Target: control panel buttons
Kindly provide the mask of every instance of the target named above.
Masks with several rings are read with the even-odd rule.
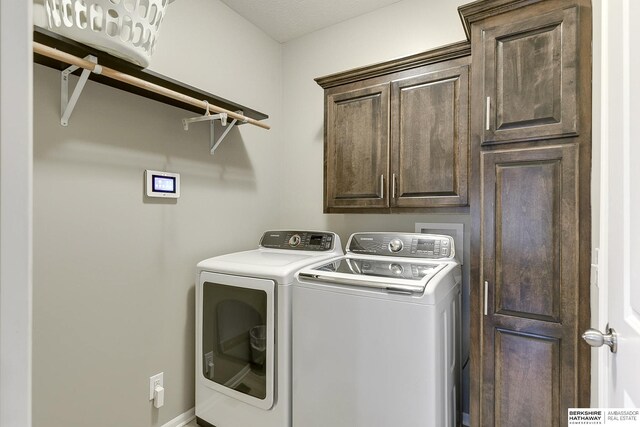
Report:
[[[326,249],[330,249],[332,244],[332,236],[326,236],[324,240],[325,247]]]
[[[396,253],[403,249],[403,241],[397,238],[395,238],[390,241],[389,246],[389,250],[394,253]]]

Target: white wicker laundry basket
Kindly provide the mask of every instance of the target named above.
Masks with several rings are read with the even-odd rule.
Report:
[[[142,66],[147,67],[156,45],[160,26],[165,16],[167,6],[170,0],[44,0],[48,27],[53,31],[64,36],[107,52],[113,55]]]

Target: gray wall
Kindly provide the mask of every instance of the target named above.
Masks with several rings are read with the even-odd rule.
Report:
[[[291,118],[284,128],[284,142],[287,148],[285,153],[289,171],[295,179],[285,180],[284,204],[287,208],[281,215],[281,225],[285,227],[307,227],[330,230],[339,233],[344,244],[350,234],[357,231],[398,231],[413,232],[417,223],[463,223],[468,231],[470,216],[463,214],[448,214],[446,210],[438,214],[403,214],[387,215],[365,214],[322,214],[323,156],[323,90],[312,80],[317,77],[426,50],[466,39],[456,8],[469,1],[459,0],[441,1],[405,0],[387,7],[296,39],[283,45],[283,117]],[[463,333],[465,354],[468,348],[469,278],[469,240],[467,232],[464,248]]]
[[[31,321],[32,303],[32,130],[32,81],[31,6],[29,2],[6,0],[0,2],[0,255],[0,425],[31,426],[31,385],[32,363],[31,353],[32,333]]]
[[[66,128],[59,125],[60,73],[35,65],[34,192],[33,415],[35,427],[70,427],[159,426],[194,407],[194,268],[197,261],[222,253],[255,247],[261,232],[279,223],[281,179],[281,46],[215,0],[176,1],[167,16],[152,69],[269,114],[270,131],[246,125],[232,131],[212,158],[209,154],[208,124],[195,124],[185,133],[180,120],[195,114],[89,82]],[[181,173],[182,195],[177,202],[153,202],[143,198],[143,175],[145,168]],[[148,399],[149,376],[164,371],[165,407],[157,410]],[[244,49],[217,41],[234,38]]]
[[[34,270],[34,423],[35,427],[64,426],[159,426],[193,407],[194,319],[193,267],[199,259],[254,246],[263,229],[275,227],[330,229],[340,233],[344,242],[353,231],[370,230],[413,231],[415,222],[468,222],[468,215],[328,215],[322,214],[322,162],[323,94],[312,78],[413,53],[464,39],[456,8],[465,1],[405,0],[388,7],[279,45],[217,0],[177,1],[170,6],[151,69],[267,113],[273,130],[267,131],[246,125],[232,133],[213,158],[208,155],[208,126],[196,126],[184,133],[179,120],[193,114],[89,82],[67,129],[59,125],[59,73],[35,66]],[[177,203],[146,201],[143,196],[143,169],[167,170],[182,173],[182,196]],[[166,404],[157,411],[147,399],[148,377],[163,370],[165,374]]]
[[[405,0],[387,7],[315,32],[283,44],[283,117],[289,118],[284,129],[283,141],[287,148],[284,153],[290,174],[296,178],[284,181],[283,204],[286,208],[281,214],[281,226],[326,228],[340,233],[344,243],[351,232],[363,230],[378,231],[413,231],[415,222],[466,222],[469,215],[446,215],[406,214],[386,215],[364,214],[322,214],[323,156],[323,89],[312,80],[317,77],[369,64],[424,51],[438,46],[463,40],[465,36],[457,12],[457,6],[466,2],[459,0],[441,2],[418,0]]]
[[[297,179],[286,180],[284,190],[284,205],[288,208],[281,214],[282,224],[294,224],[328,228],[342,234],[343,241],[351,232],[363,229],[413,231],[415,222],[425,222],[434,215],[346,215],[336,214],[326,215],[322,213],[323,153],[323,89],[312,80],[320,76],[416,53],[466,39],[456,8],[467,1],[459,0],[441,1],[405,0],[387,7],[315,32],[283,44],[283,117],[289,118],[283,130],[286,160],[290,174]]]

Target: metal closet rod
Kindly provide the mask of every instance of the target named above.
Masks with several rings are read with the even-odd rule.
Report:
[[[33,48],[34,52],[50,58],[55,59],[85,69],[98,72],[100,74],[119,81],[177,100],[203,109],[215,113],[225,113],[230,117],[242,122],[248,123],[264,129],[270,129],[269,125],[229,110],[219,107],[180,93],[129,75],[116,70],[112,69],[55,49],[37,42],[33,42]]]

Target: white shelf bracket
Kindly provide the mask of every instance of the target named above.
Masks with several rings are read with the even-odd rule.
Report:
[[[210,155],[214,155],[215,150],[231,130],[237,122],[237,119],[233,119],[229,125],[224,124],[221,120],[221,126],[226,127],[223,132],[217,140],[215,140],[215,123],[213,120],[210,124]]]
[[[101,74],[102,70],[101,66],[97,64],[97,57],[89,55],[83,59],[96,63],[95,69],[92,71],[84,69],[70,97],[69,96],[69,75],[80,68],[72,65],[61,72],[61,120],[60,122],[62,126],[68,126],[69,119],[81,94],[84,87],[91,73]]]
[[[233,119],[231,123],[227,124],[228,117],[227,113],[221,113],[213,115],[210,114],[207,107],[205,115],[199,117],[183,119],[183,124],[184,130],[188,130],[189,124],[196,122],[209,121],[210,123],[210,154],[213,155],[216,149],[228,134],[238,121],[237,119]],[[217,120],[220,120],[220,125],[225,128],[221,135],[216,140],[215,136],[216,132],[215,128]],[[237,113],[242,114],[242,111]]]

